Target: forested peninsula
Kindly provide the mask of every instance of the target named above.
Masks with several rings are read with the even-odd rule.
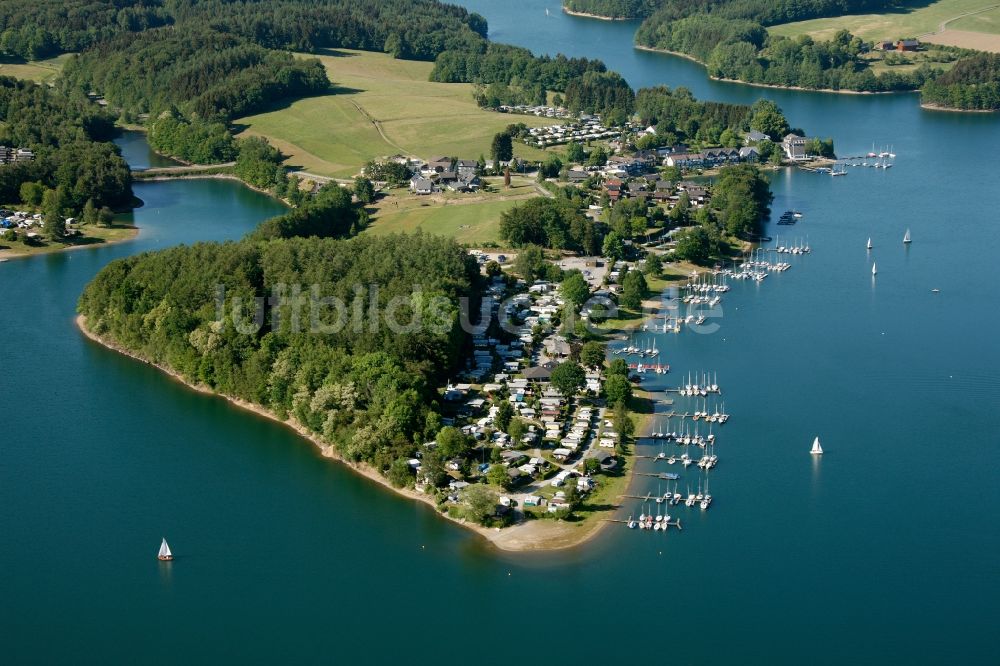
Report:
[[[921,91],[924,102],[959,109],[984,110],[1000,108],[995,92],[1000,79],[988,63],[992,56],[946,47],[934,47],[950,60],[958,60],[956,74],[946,75],[941,67],[924,63],[906,71],[874,71],[869,55],[878,47],[842,30],[827,41],[816,41],[806,35],[794,39],[769,33],[766,26],[822,17],[891,10],[895,3],[887,0],[818,0],[806,4],[787,0],[720,0],[690,3],[677,0],[663,0],[636,32],[635,40],[638,47],[686,55],[704,64],[711,77],[770,86],[836,91],[877,92]]]
[[[105,267],[83,292],[78,307],[87,331],[108,345],[155,364],[190,384],[260,408],[280,421],[289,421],[339,458],[371,468],[401,487],[411,478],[407,464],[422,443],[435,437],[441,427],[437,390],[463,359],[463,337],[458,327],[457,299],[471,296],[479,277],[478,266],[455,241],[418,234],[336,240],[317,237],[261,240],[259,235],[237,242],[183,246],[117,260]],[[254,326],[254,297],[276,293],[287,285],[309,285],[317,299],[337,298],[348,304],[360,297],[363,311],[358,318],[336,328],[337,308],[312,308],[305,302],[300,319],[291,313],[304,305],[289,297],[282,306],[263,310]],[[392,312],[397,322],[421,322],[403,333],[380,320],[388,302],[406,301]],[[355,294],[356,285],[378,285],[377,296]],[[218,294],[224,293],[225,307],[215,304]],[[418,297],[413,295],[414,284],[422,286]]]
[[[619,20],[641,18],[647,16],[655,10],[659,3],[655,0],[563,0],[563,7],[568,13],[599,18]]]
[[[124,30],[122,21],[71,59],[50,95],[76,100],[111,128],[113,120],[145,124],[155,149],[196,163],[233,162],[235,173],[252,185],[292,200],[291,210],[262,224],[241,241],[179,247],[113,261],[87,286],[78,303],[81,327],[103,344],[153,364],[190,385],[222,396],[297,428],[331,456],[340,458],[380,481],[433,504],[452,517],[480,525],[503,526],[511,519],[497,509],[500,490],[514,486],[498,445],[475,430],[463,430],[461,409],[445,404],[448,380],[470,370],[476,338],[461,326],[463,298],[475,313],[485,291],[515,290],[519,281],[496,265],[481,267],[456,241],[428,235],[359,236],[367,226],[372,181],[358,177],[353,188],[330,183],[306,195],[285,172],[280,152],[261,138],[234,139],[233,120],[282,99],[337,92],[317,60],[288,52],[345,47],[373,48],[399,57],[434,60],[431,80],[472,83],[476,102],[488,108],[526,101],[544,101],[551,93],[572,113],[600,113],[604,122],[656,128],[631,135],[629,150],[743,146],[751,129],[778,139],[792,129],[778,107],[764,100],[752,106],[699,102],[686,90],[661,87],[636,91],[597,59],[535,56],[525,49],[488,42],[482,17],[438,3],[330,2],[241,3],[169,3],[154,25]],[[502,236],[520,255],[513,273],[528,280],[540,276],[580,287],[581,275],[547,262],[544,250],[567,250],[624,259],[627,240],[636,248],[650,218],[659,227],[684,227],[677,259],[707,262],[758,233],[771,201],[765,173],[752,164],[721,166],[712,206],[695,213],[684,196],[671,217],[647,199],[618,203],[605,221],[581,215],[595,192],[543,182],[563,172],[556,154],[539,168],[541,187],[552,186],[554,198],[537,198],[510,208],[502,222]],[[587,365],[600,378],[605,355],[601,342],[573,332],[568,333],[577,351],[553,369],[552,383],[565,399],[565,414],[604,394],[601,386],[581,394],[583,348],[590,346]],[[620,428],[619,453],[625,460],[632,431],[630,392],[609,392],[609,415]],[[502,413],[506,400],[498,398],[497,429],[520,446],[527,424]],[[648,296],[642,273],[633,271],[622,297],[626,308]],[[761,139],[753,148],[754,161],[781,162],[783,152],[775,142]],[[404,164],[368,163],[365,174],[375,180],[380,168],[404,171],[391,181],[406,183],[412,174]],[[450,470],[476,481],[458,495],[449,494]],[[514,336],[491,321],[488,344],[514,343]],[[54,48],[87,38],[68,34],[51,41]],[[577,499],[563,507],[542,517],[570,515]],[[595,161],[607,160],[603,145],[590,148]],[[676,182],[682,172],[677,168],[661,174]],[[657,258],[647,263],[653,280]],[[582,297],[566,298],[579,309]]]

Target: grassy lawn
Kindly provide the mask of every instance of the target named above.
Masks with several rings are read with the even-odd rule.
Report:
[[[81,228],[83,235],[70,238],[63,242],[39,241],[38,245],[28,245],[20,240],[16,241],[0,240],[0,258],[20,256],[30,256],[124,241],[135,237],[139,231],[135,226],[115,224],[111,227],[86,226]]]
[[[931,56],[925,59],[915,59],[906,64],[898,65],[888,65],[879,57],[867,59],[872,72],[876,75],[880,75],[887,72],[904,73],[918,69],[925,62],[937,69],[941,69],[946,71],[954,66],[955,62],[943,62],[936,60]],[[918,55],[931,55],[922,53]]]
[[[4,57],[0,58],[0,75],[10,76],[21,79],[29,79],[40,83],[49,81],[57,76],[61,71],[64,64],[71,54],[62,54],[53,58],[39,61],[25,61],[18,58]]]
[[[513,177],[510,190],[503,190],[502,179],[492,178],[488,180],[497,191],[468,194],[444,192],[420,196],[412,194],[405,189],[393,190],[368,210],[372,216],[372,224],[366,233],[381,234],[412,231],[419,228],[426,232],[452,237],[459,242],[472,245],[499,242],[499,225],[501,214],[521,202],[540,195],[531,179]]]
[[[471,85],[432,83],[428,79],[433,63],[396,60],[385,54],[359,51],[330,51],[319,56],[337,90],[333,93],[295,101],[281,108],[237,120],[236,125],[245,127],[245,133],[263,135],[289,156],[288,164],[321,175],[344,178],[352,176],[370,159],[402,153],[427,159],[441,154],[472,160],[488,154],[493,135],[511,123],[522,122],[534,126],[553,124],[553,120],[526,116],[501,114],[482,110],[473,102]],[[515,155],[537,160],[545,156],[544,151],[515,143]]]
[[[964,14],[997,4],[996,0],[940,0],[928,4],[881,14],[862,14],[809,20],[768,27],[770,33],[792,37],[807,34],[818,40],[829,40],[837,30],[846,29],[853,34],[869,41],[887,39],[892,40],[905,37],[914,37],[939,30],[941,24]],[[981,15],[993,20],[976,21],[977,16],[963,18],[949,24],[949,28],[997,33],[998,14],[994,11]],[[993,27],[987,30],[982,29],[983,24]]]
[[[473,245],[498,241],[500,214],[519,203],[515,200],[493,200],[484,202],[468,203],[454,203],[443,205],[429,203],[402,208],[397,212],[388,211],[380,214],[367,233],[380,234],[412,231],[420,227],[424,232],[451,237],[459,242]]]

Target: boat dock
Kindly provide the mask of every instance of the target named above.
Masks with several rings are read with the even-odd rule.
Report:
[[[682,528],[680,518],[672,522],[668,521],[658,521],[658,525],[662,525],[662,531],[666,532],[671,527],[675,528],[680,531]],[[612,519],[604,519],[605,522],[609,522],[623,524],[628,527],[630,526],[633,528],[638,527],[638,519],[625,520],[619,519]],[[651,531],[660,531],[658,530],[648,530]]]
[[[706,422],[724,424],[729,418],[729,414],[711,414],[706,416],[704,413],[692,413],[686,412],[682,413],[673,411],[653,414],[656,418],[660,418],[664,417],[669,419],[676,418],[684,419],[689,418],[695,421],[702,420]],[[724,420],[719,417],[725,417]]]
[[[652,364],[633,363],[629,363],[627,367],[631,370],[636,370],[641,373],[646,372],[654,372],[658,374],[663,374],[669,372],[670,368],[670,364],[650,363]]]
[[[704,392],[699,391],[696,396],[692,395],[691,397],[705,397],[708,395],[722,395],[721,387],[715,390],[709,389],[705,389]],[[682,387],[675,388],[668,388],[662,389],[663,392],[668,393],[677,393],[683,395],[688,395],[689,390]]]

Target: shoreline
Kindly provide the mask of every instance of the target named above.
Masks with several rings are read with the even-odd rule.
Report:
[[[6,260],[15,259],[25,259],[33,257],[44,256],[86,249],[94,249],[133,241],[137,238],[140,232],[140,227],[133,225],[123,225],[117,228],[128,229],[130,232],[127,236],[111,240],[102,240],[98,242],[87,243],[72,245],[35,252],[19,252],[9,248],[0,249],[0,259]]]
[[[933,103],[921,102],[920,107],[925,110],[946,112],[951,113],[982,113],[987,114],[1000,112],[1000,109],[964,109],[939,105]]]
[[[178,372],[163,365],[152,362],[112,341],[106,339],[90,331],[86,324],[86,317],[79,313],[74,319],[74,323],[82,334],[91,341],[113,351],[155,368],[186,387],[199,393],[220,398],[237,407],[256,414],[289,428],[314,445],[323,457],[337,461],[350,470],[405,498],[418,501],[430,507],[434,514],[481,536],[498,549],[507,552],[532,552],[563,550],[581,545],[601,533],[608,522],[601,520],[592,528],[576,534],[574,524],[561,521],[541,520],[526,520],[506,528],[487,528],[454,518],[437,510],[436,504],[431,497],[410,488],[396,488],[369,465],[351,462],[339,455],[333,446],[324,442],[293,418],[282,420],[269,409],[242,399],[217,392],[206,386],[192,383],[181,376]]]
[[[710,80],[719,82],[743,85],[762,88],[803,92],[811,92],[833,94],[860,95],[897,95],[919,93],[919,90],[879,91],[861,91],[842,89],[816,88],[810,88],[799,86],[788,86],[744,81],[737,79],[722,78],[706,74]],[[655,53],[680,57],[696,63],[707,69],[706,63],[691,55],[671,50],[634,44],[634,49]]]

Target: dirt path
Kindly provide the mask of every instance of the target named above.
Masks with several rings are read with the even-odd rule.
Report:
[[[395,148],[403,154],[407,154],[406,150],[388,138],[379,121],[373,117],[362,107],[356,102],[352,100],[349,100],[351,103],[358,111],[364,117],[373,125],[381,137],[386,143]]]
[[[948,24],[963,18],[993,10],[1000,7],[1000,4],[994,4],[989,6],[961,14],[948,19],[939,24],[937,31],[925,33],[917,36],[918,38],[942,33],[946,30]]]

